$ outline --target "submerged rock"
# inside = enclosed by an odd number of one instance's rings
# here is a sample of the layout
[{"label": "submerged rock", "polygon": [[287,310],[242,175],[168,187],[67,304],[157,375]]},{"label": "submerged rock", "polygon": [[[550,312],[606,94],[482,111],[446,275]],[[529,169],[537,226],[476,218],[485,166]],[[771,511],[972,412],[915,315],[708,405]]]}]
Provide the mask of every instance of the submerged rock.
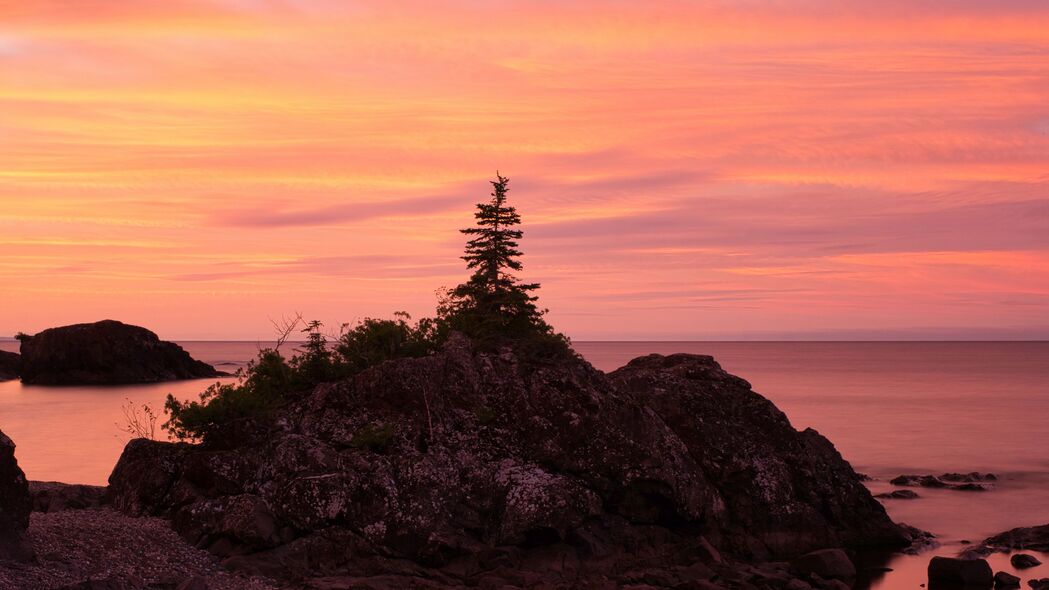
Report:
[{"label": "submerged rock", "polygon": [[917,499],[921,497],[915,492],[911,490],[893,490],[895,491],[877,494],[873,497],[881,499]]},{"label": "submerged rock", "polygon": [[899,476],[890,480],[891,484],[899,486],[934,488],[962,491],[986,491],[993,488],[993,482],[997,481],[997,476],[990,473],[971,472],[967,474],[951,473],[946,473],[939,476],[929,475],[917,475],[911,474]]},{"label": "submerged rock", "polygon": [[467,339],[454,335],[442,352],[428,357],[389,361],[342,382],[323,385],[290,400],[275,419],[278,427],[230,449],[136,440],[128,444],[109,480],[114,506],[129,513],[165,516],[188,541],[226,557],[227,566],[290,578],[313,576],[322,570],[342,578],[396,576],[429,583],[530,586],[543,581],[575,584],[594,579],[658,586],[726,566],[722,559],[785,559],[827,547],[901,547],[909,542],[829,441],[811,429],[798,433],[776,407],[707,356],[646,356],[606,376],[577,356],[528,361],[508,349],[495,353],[478,352]]},{"label": "submerged rock", "polygon": [[26,384],[56,385],[149,383],[174,380],[224,376],[210,365],[194,359],[177,344],[160,340],[154,333],[144,328],[110,320],[89,324],[80,324],[49,329],[22,340],[21,348],[22,356],[21,379]]},{"label": "submerged rock", "polygon": [[953,589],[959,588],[972,589],[990,589],[993,584],[994,573],[987,561],[983,559],[960,559],[944,557],[933,557],[930,561],[928,569],[929,590],[934,590],[938,588]]},{"label": "submerged rock", "polygon": [[15,444],[0,430],[0,560],[26,561],[33,556],[25,537],[25,532],[28,527],[31,502],[29,494],[27,481],[14,456]]}]

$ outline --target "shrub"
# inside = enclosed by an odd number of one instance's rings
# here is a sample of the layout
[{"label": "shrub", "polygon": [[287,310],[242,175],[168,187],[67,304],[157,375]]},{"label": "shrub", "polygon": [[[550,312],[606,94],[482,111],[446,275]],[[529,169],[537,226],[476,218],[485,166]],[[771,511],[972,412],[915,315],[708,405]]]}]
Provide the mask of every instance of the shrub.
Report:
[{"label": "shrub", "polygon": [[444,336],[437,321],[427,318],[422,319],[414,325],[409,324],[410,315],[404,312],[395,312],[395,319],[383,319],[365,318],[359,324],[342,335],[336,348],[343,375],[352,375],[385,361],[397,358],[425,356],[436,350]]},{"label": "shrub", "polygon": [[224,444],[235,444],[246,438],[250,438],[253,432],[270,418],[274,410],[282,404],[294,380],[293,371],[277,350],[266,349],[239,374],[239,383],[215,383],[200,394],[199,401],[181,401],[169,394],[164,404],[170,419],[162,426],[179,440],[201,440],[205,442]]}]

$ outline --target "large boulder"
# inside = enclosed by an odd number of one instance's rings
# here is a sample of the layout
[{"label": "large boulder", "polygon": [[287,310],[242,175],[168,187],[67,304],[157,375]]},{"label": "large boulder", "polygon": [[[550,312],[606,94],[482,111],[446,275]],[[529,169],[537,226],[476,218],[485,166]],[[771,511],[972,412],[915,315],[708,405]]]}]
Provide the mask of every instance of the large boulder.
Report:
[{"label": "large boulder", "polygon": [[954,590],[958,589],[991,590],[994,579],[994,574],[988,562],[983,559],[963,559],[943,557],[933,557],[928,566],[928,577],[930,590],[935,590],[939,588]]},{"label": "large boulder", "polygon": [[352,378],[291,397],[274,418],[275,428],[231,446],[203,446],[136,440],[128,444],[109,480],[114,506],[129,513],[165,516],[187,540],[226,558],[227,564],[287,578],[321,570],[348,576],[402,576],[456,585],[485,573],[512,585],[532,585],[538,580],[574,581],[611,577],[623,583],[642,578],[680,583],[720,552],[733,559],[789,558],[827,547],[899,547],[908,541],[829,442],[813,430],[795,431],[784,415],[742,380],[726,373],[708,356],[645,357],[608,376],[572,355],[542,360],[523,358],[507,348],[496,353],[478,352],[466,338],[453,336],[442,352],[427,357],[389,361]]},{"label": "large boulder", "polygon": [[21,356],[16,353],[0,350],[0,381],[4,381],[18,378],[21,372]]},{"label": "large boulder", "polygon": [[33,336],[23,338],[21,346],[22,359],[21,378],[24,383],[48,385],[149,383],[173,380],[214,377],[224,375],[207,364],[194,359],[177,344],[160,340],[154,333],[144,328],[110,320],[48,329]]},{"label": "large boulder", "polygon": [[27,481],[14,456],[15,444],[0,430],[0,560],[14,560],[21,561],[29,559],[32,554],[24,534],[28,528],[31,502]]}]

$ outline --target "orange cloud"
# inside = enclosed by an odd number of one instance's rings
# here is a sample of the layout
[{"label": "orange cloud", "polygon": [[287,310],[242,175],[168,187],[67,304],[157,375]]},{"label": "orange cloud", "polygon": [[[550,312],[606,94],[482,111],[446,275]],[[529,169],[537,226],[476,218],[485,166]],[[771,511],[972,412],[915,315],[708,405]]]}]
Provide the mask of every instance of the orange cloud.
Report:
[{"label": "orange cloud", "polygon": [[513,177],[512,194],[525,217],[526,274],[544,283],[543,299],[558,326],[577,338],[701,338],[714,335],[924,326],[972,332],[1001,325],[1048,337],[1049,133],[1049,6],[1032,1],[931,3],[806,0],[791,3],[675,2],[349,2],[330,0],[176,0],[160,3],[39,1],[0,6],[0,324],[0,334],[110,316],[153,326],[169,338],[266,336],[267,318],[296,308],[330,323],[405,308],[419,315],[433,310],[433,289],[461,278],[458,235],[496,168]]}]

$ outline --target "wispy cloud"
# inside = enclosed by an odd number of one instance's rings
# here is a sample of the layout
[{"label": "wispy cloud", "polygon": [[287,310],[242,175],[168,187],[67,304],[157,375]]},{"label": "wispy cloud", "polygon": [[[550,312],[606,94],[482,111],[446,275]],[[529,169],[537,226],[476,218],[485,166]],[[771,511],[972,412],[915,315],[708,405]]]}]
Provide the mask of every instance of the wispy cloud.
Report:
[{"label": "wispy cloud", "polygon": [[122,315],[178,337],[192,337],[223,324],[231,337],[264,337],[268,316],[299,307],[322,319],[384,314],[395,307],[422,314],[433,310],[433,289],[463,277],[458,229],[472,222],[472,204],[485,198],[496,169],[513,178],[511,196],[525,217],[525,275],[543,282],[542,296],[557,325],[576,337],[616,335],[830,333],[836,330],[963,330],[1043,324],[1049,312],[1049,106],[1049,6],[1038,0],[930,2],[813,0],[801,2],[601,2],[477,3],[209,0],[154,3],[43,0],[0,5],[0,299],[0,333],[50,325],[58,320]]}]

